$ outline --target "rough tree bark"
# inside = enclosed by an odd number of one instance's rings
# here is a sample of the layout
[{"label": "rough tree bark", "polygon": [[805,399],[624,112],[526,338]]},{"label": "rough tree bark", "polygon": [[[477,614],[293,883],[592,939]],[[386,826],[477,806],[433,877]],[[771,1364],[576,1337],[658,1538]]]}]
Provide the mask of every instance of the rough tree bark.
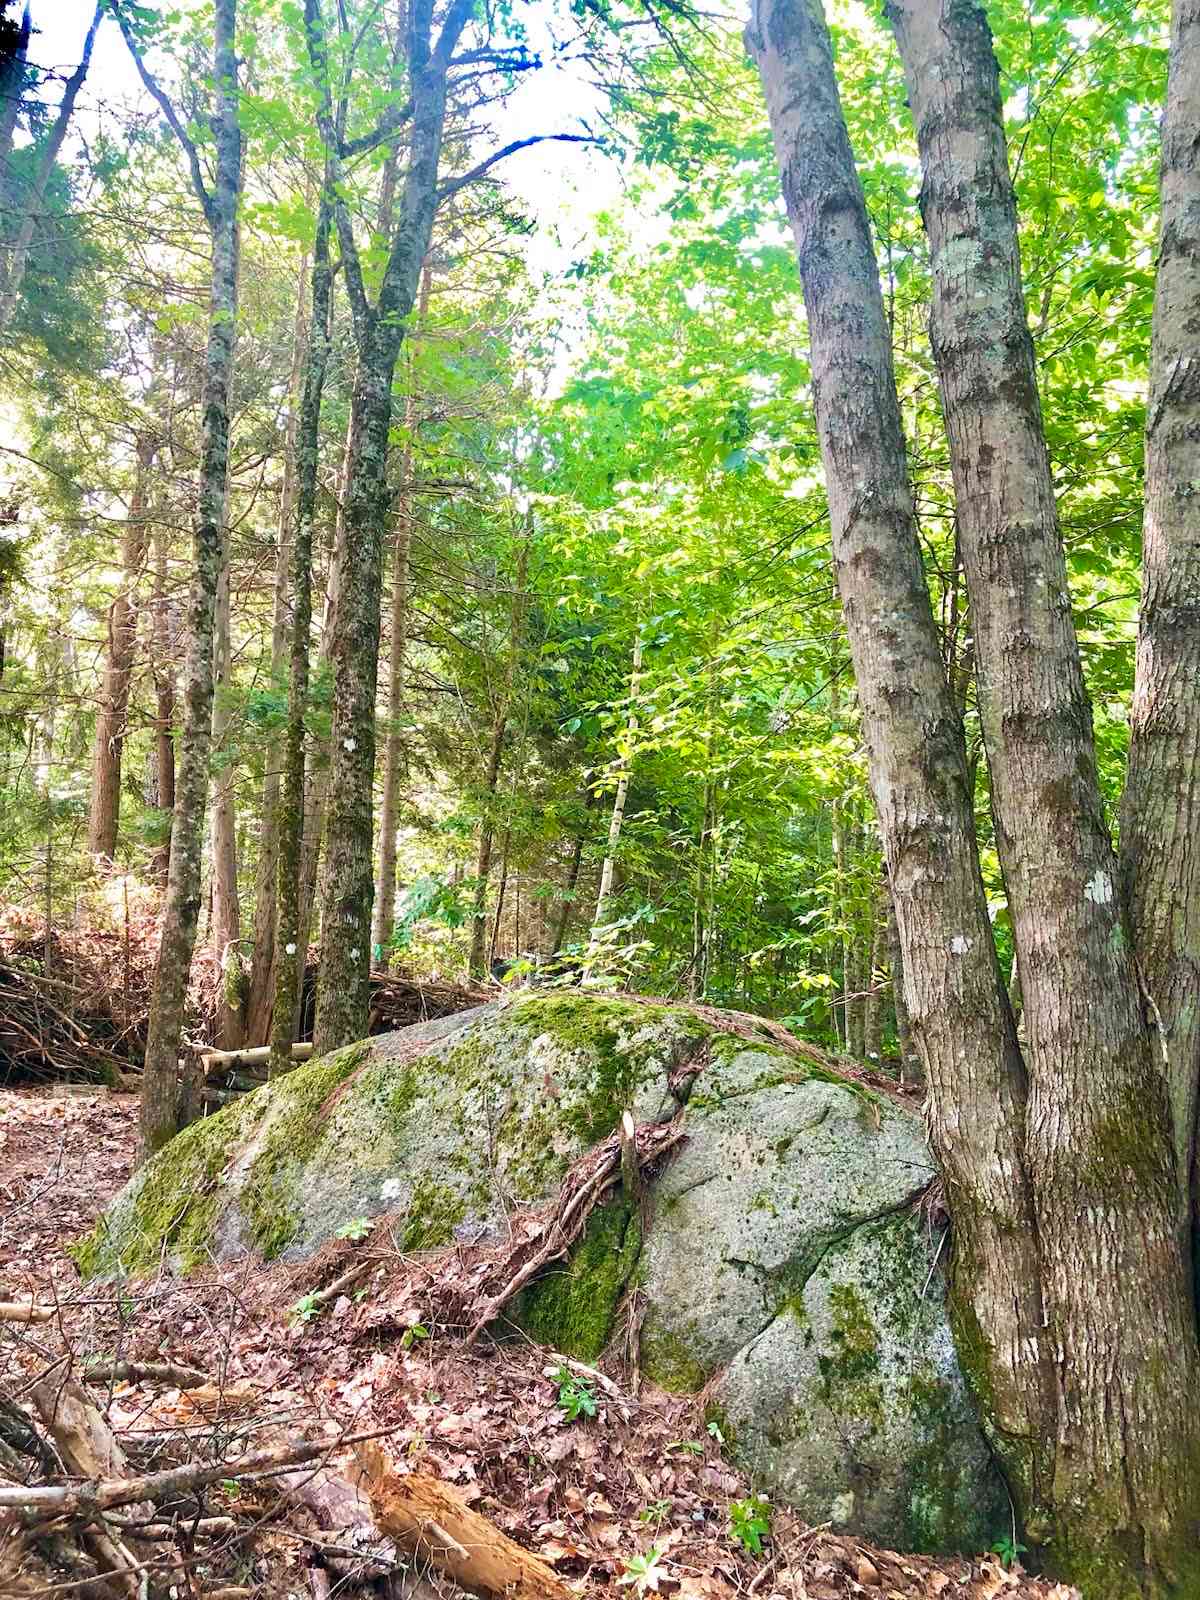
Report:
[{"label": "rough tree bark", "polygon": [[121,542],[123,581],[109,608],[106,657],[94,743],[91,803],[89,817],[89,852],[100,860],[111,862],[115,855],[118,835],[123,744],[125,737],[130,681],[135,654],[137,625],[134,592],[145,558],[150,474],[157,448],[157,438],[145,431],[136,438],[135,476]]},{"label": "rough tree bark", "polygon": [[[1051,1542],[1053,1559],[1082,1580],[1115,1586],[1124,1567],[1155,1582],[1174,1576],[1182,1552],[1176,1536],[1197,1515],[1200,1420],[1177,1400],[1200,1381],[1183,1184],[1178,1183],[1158,1049],[1149,1032],[1117,888],[1117,865],[1099,790],[1091,715],[1074,628],[1020,269],[1015,198],[1008,169],[998,68],[984,11],[966,0],[893,0],[888,10],[904,64],[923,170],[922,209],[934,268],[931,337],[942,395],[977,659],[977,687],[997,832],[1021,974],[1029,1087],[1024,1146],[1038,1221],[1050,1351],[1059,1373],[1059,1401],[1050,1445],[1053,1477],[1026,1512],[1034,1539]],[[1114,1427],[1113,1416],[1134,1414],[1135,1430]],[[1194,753],[1200,718],[1188,716]]]},{"label": "rough tree bark", "polygon": [[[408,56],[412,101],[410,156],[401,192],[400,214],[374,306],[367,298],[349,209],[341,198],[335,206],[343,269],[352,310],[359,361],[351,400],[350,465],[345,492],[346,536],[338,578],[338,602],[333,643],[334,695],[325,861],[321,887],[322,958],[319,972],[314,1047],[318,1055],[362,1036],[367,1024],[374,877],[372,820],[383,537],[389,498],[387,478],[393,377],[429,244],[436,211],[449,70],[455,46],[474,8],[474,0],[453,0],[434,44],[431,0],[414,0],[408,20]],[[318,0],[306,0],[310,44],[322,38]],[[323,46],[313,50],[318,76],[325,78]]]},{"label": "rough tree bark", "polygon": [[1008,1458],[1019,1495],[1044,1468],[1039,1442],[1053,1425],[1053,1379],[1041,1342],[1043,1314],[1032,1194],[1022,1160],[1020,1133],[1025,1094],[1024,1072],[998,967],[980,872],[962,726],[944,669],[917,536],[887,325],[865,204],[840,105],[830,43],[818,0],[760,0],[746,37],[762,77],[807,310],[815,406],[830,509],[834,562],[862,709],[870,775],[904,952],[904,1001],[929,1080],[933,1139],[955,1218],[956,1282],[952,1303],[969,1370],[988,1393],[991,1434]]},{"label": "rough tree bark", "polygon": [[209,329],[203,382],[201,452],[193,533],[194,572],[189,602],[187,651],[182,686],[184,717],[179,746],[169,871],[162,915],[162,933],[152,992],[140,1116],[141,1159],[147,1158],[173,1135],[177,1128],[178,1060],[186,991],[200,907],[201,855],[207,792],[213,693],[213,639],[216,598],[223,557],[229,437],[229,404],[237,315],[237,212],[241,178],[241,137],[238,122],[237,57],[235,47],[236,0],[214,0],[214,98],[215,178],[211,193],[201,176],[198,155],[168,100],[149,73],[123,15],[116,13],[139,72],[187,154],[196,190],[212,239]]},{"label": "rough tree bark", "polygon": [[[155,719],[155,751],[156,805],[167,816],[172,816],[175,802],[175,754],[173,728],[176,700],[175,629],[168,592],[169,532],[161,527],[155,541],[155,563],[153,649],[156,704]],[[169,834],[155,853],[151,867],[156,876],[165,883],[169,870],[170,842]]]},{"label": "rough tree bark", "polygon": [[[924,170],[923,208],[934,260],[933,344],[943,395],[977,652],[981,710],[1030,1028],[1027,1064],[1019,1054],[981,897],[961,731],[936,642],[912,518],[877,270],[818,0],[763,0],[749,36],[763,76],[809,317],[814,382],[839,581],[864,713],[871,773],[897,915],[909,1014],[931,1087],[930,1128],[954,1213],[956,1250],[952,1298],[959,1344],[1031,1540],[1091,1595],[1195,1591],[1197,1419],[1178,1399],[1196,1387],[1195,1333],[1166,1103],[1115,898],[1115,863],[1100,804],[1088,711],[1073,633],[1023,300],[994,56],[983,15],[970,0],[899,1],[889,8],[904,59]],[[929,662],[919,685],[900,655]],[[936,1015],[927,1002],[937,984],[947,991]]]},{"label": "rough tree bark", "polygon": [[1165,1054],[1180,1179],[1192,1178],[1193,1208],[1199,1186],[1195,1181],[1197,1086],[1200,1075],[1200,857],[1194,845],[1200,828],[1200,721],[1195,710],[1200,676],[1200,525],[1194,500],[1200,471],[1200,161],[1195,138],[1200,122],[1200,5],[1180,2],[1173,9],[1167,101],[1162,130],[1160,234],[1146,432],[1143,580],[1128,777],[1122,812],[1121,864],[1135,947]]}]

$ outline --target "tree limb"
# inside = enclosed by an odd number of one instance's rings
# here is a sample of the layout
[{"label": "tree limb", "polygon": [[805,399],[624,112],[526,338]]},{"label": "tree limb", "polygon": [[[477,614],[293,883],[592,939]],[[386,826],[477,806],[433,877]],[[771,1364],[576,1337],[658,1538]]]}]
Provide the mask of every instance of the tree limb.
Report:
[{"label": "tree limb", "polygon": [[175,135],[188,160],[192,185],[210,228],[217,222],[213,198],[204,180],[196,147],[183,126],[169,98],[159,85],[147,66],[142,52],[119,5],[113,0],[111,8],[144,85],[159,106],[167,123]]},{"label": "tree limb", "polygon": [[512,142],[495,152],[468,172],[444,185],[439,190],[439,201],[446,199],[481,177],[494,166],[511,155],[523,149],[545,142],[566,142],[601,145],[604,141],[601,137],[593,135],[553,134],[534,136]]}]

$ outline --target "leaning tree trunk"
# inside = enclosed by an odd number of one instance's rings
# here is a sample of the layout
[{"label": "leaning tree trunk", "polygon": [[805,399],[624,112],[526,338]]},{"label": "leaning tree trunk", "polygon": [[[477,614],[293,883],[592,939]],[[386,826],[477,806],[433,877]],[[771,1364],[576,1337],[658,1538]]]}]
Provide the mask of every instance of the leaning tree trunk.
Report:
[{"label": "leaning tree trunk", "polygon": [[[248,990],[245,1005],[245,1038],[254,1046],[269,1037],[274,994],[276,898],[278,867],[278,809],[285,734],[277,731],[267,742],[264,755],[260,835],[255,882],[254,939]],[[288,668],[288,635],[292,547],[296,488],[296,452],[301,389],[309,344],[309,298],[310,262],[306,251],[301,260],[292,342],[292,356],[283,444],[283,474],[280,497],[271,643],[271,675],[273,685],[280,682]]]},{"label": "leaning tree trunk", "polygon": [[[1178,1183],[1160,1060],[1145,1023],[1136,969],[1116,891],[1117,868],[1098,783],[1090,710],[1073,622],[1021,278],[1015,201],[1008,168],[997,65],[984,12],[968,0],[892,0],[889,12],[904,63],[923,170],[922,208],[931,248],[933,279],[931,337],[942,394],[978,667],[978,692],[997,828],[1022,982],[1029,1090],[1025,1146],[1041,1245],[1043,1293],[1059,1385],[1056,1425],[1048,1437],[1052,1476],[1026,1510],[1033,1539],[1048,1542],[1060,1570],[1115,1593],[1131,1580],[1170,1580],[1200,1502],[1200,1416],[1177,1400],[1200,1382],[1183,1187]],[[1117,1418],[1138,1416],[1132,1434]]]},{"label": "leaning tree trunk", "polygon": [[153,435],[144,432],[137,437],[135,477],[122,538],[123,581],[109,608],[107,651],[94,744],[91,804],[89,816],[89,852],[101,861],[111,862],[115,856],[118,836],[122,758],[127,722],[129,690],[136,646],[137,624],[133,593],[145,558],[150,471],[158,445]]},{"label": "leaning tree trunk", "polygon": [[[359,359],[351,403],[350,467],[345,492],[346,539],[338,579],[338,603],[333,644],[334,690],[325,860],[321,886],[322,953],[318,979],[314,1050],[318,1055],[364,1035],[369,1015],[371,929],[374,888],[372,827],[378,661],[381,614],[382,536],[388,509],[388,468],[393,378],[407,323],[413,309],[436,214],[450,57],[473,9],[473,0],[453,0],[435,48],[431,46],[432,4],[421,0],[412,7],[410,73],[413,106],[409,162],[403,186],[399,220],[375,306],[367,302],[351,217],[339,196],[337,219]],[[317,0],[307,0],[310,48],[320,27]]]},{"label": "leaning tree trunk", "polygon": [[1121,822],[1122,866],[1135,947],[1166,1062],[1179,1176],[1195,1189],[1197,1087],[1200,1070],[1200,852],[1200,717],[1197,713],[1197,686],[1200,682],[1200,527],[1195,498],[1200,468],[1200,160],[1195,135],[1200,122],[1200,6],[1182,0],[1174,6],[1166,110],[1162,129],[1161,220],[1145,448],[1146,500],[1143,533],[1143,578],[1128,777]]},{"label": "leaning tree trunk", "polygon": [[291,584],[292,618],[288,715],[277,825],[277,890],[275,982],[271,1028],[271,1073],[287,1071],[300,1003],[307,938],[302,925],[308,919],[304,903],[305,719],[308,698],[312,611],[312,553],[317,501],[321,405],[330,347],[332,180],[327,167],[318,210],[312,265],[310,338],[296,436],[296,514],[291,546]]},{"label": "leaning tree trunk", "polygon": [[201,192],[213,242],[209,328],[202,398],[202,433],[197,505],[193,537],[194,572],[189,605],[188,645],[182,684],[184,718],[179,747],[169,873],[163,910],[161,940],[152,991],[140,1118],[142,1159],[150,1155],[175,1134],[177,1123],[177,1070],[186,992],[200,908],[201,859],[211,738],[214,615],[223,554],[229,439],[229,406],[237,312],[237,209],[241,171],[235,39],[236,0],[216,0],[214,44],[216,179],[212,195]]},{"label": "leaning tree trunk", "polygon": [[1042,1440],[1053,1425],[1053,1378],[1044,1349],[1037,1238],[1020,1137],[1025,1078],[996,958],[979,865],[962,725],[946,678],[917,536],[886,320],[863,194],[840,106],[828,34],[816,0],[761,0],[746,38],[761,72],[804,291],[818,429],[829,502],[835,568],[858,685],[871,780],[905,956],[905,1003],[929,1077],[935,1146],[955,1218],[956,1261],[953,1312],[972,1375],[989,1397],[989,1426],[1022,1500],[1043,1477],[1045,1452],[1024,1442]]}]

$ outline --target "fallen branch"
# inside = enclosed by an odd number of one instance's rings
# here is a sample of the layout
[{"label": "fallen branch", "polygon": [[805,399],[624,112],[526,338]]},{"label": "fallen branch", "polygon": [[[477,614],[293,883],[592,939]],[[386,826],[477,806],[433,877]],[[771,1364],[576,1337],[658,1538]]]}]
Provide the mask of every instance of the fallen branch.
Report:
[{"label": "fallen branch", "polygon": [[39,1306],[13,1301],[0,1301],[0,1321],[8,1321],[27,1324],[34,1323],[45,1323],[53,1320],[56,1314],[56,1307]]},{"label": "fallen branch", "polygon": [[164,1499],[220,1480],[269,1475],[296,1464],[317,1459],[353,1443],[377,1438],[394,1430],[390,1429],[313,1443],[289,1442],[217,1464],[191,1464],[130,1478],[107,1478],[80,1484],[42,1487],[0,1486],[0,1509],[16,1509],[34,1520],[65,1516],[90,1515],[120,1506]]},{"label": "fallen branch", "polygon": [[546,1563],[513,1541],[485,1517],[467,1507],[449,1484],[423,1473],[399,1473],[388,1455],[378,1444],[360,1446],[355,1453],[360,1471],[360,1484],[369,1501],[376,1525],[381,1531],[465,1588],[487,1595],[507,1596],[514,1600],[574,1600],[573,1593]]},{"label": "fallen branch", "polygon": [[82,1373],[84,1381],[90,1383],[101,1383],[125,1381],[136,1382],[155,1382],[182,1389],[194,1388],[209,1383],[208,1375],[197,1369],[171,1363],[92,1360],[85,1361]]}]

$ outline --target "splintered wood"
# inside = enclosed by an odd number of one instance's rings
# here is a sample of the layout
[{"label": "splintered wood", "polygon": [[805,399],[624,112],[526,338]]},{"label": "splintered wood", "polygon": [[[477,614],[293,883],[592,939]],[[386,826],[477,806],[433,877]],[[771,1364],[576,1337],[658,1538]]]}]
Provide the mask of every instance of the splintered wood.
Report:
[{"label": "splintered wood", "polygon": [[360,1489],[369,1502],[376,1527],[401,1546],[464,1587],[480,1594],[512,1596],[514,1600],[576,1600],[573,1593],[544,1562],[508,1537],[488,1519],[467,1507],[448,1483],[422,1473],[400,1473],[386,1451],[373,1441],[355,1447]]}]

